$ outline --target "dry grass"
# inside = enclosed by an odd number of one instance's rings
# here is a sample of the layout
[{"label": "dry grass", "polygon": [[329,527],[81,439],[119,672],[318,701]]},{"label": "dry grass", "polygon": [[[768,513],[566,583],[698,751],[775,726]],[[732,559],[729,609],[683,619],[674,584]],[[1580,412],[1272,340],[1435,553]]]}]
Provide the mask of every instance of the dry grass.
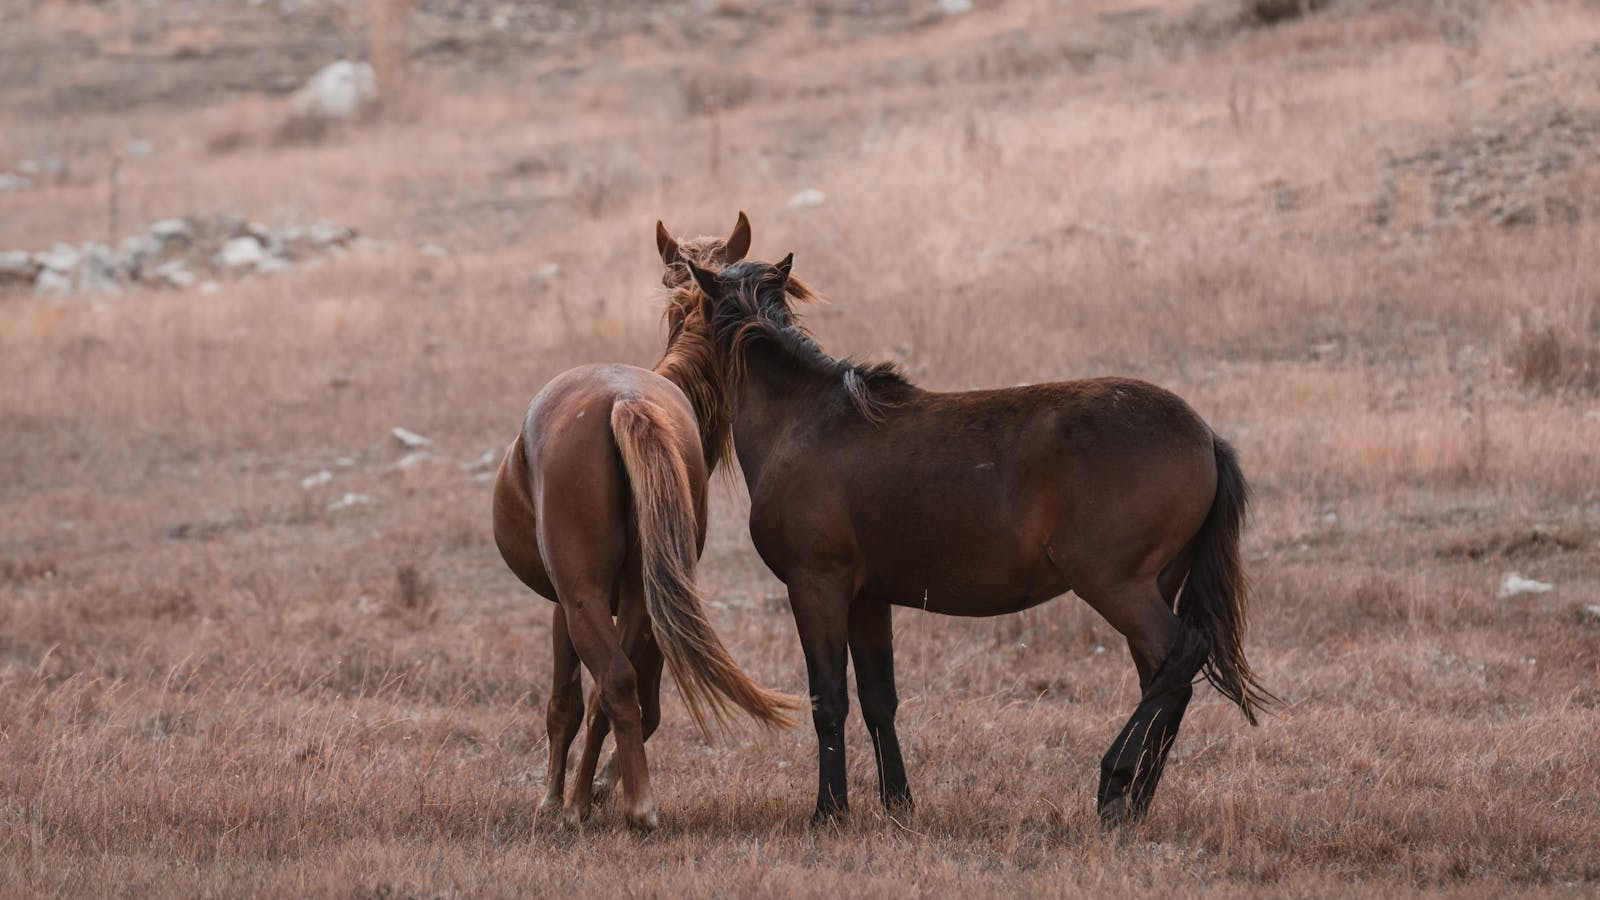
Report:
[{"label": "dry grass", "polygon": [[[138,292],[108,299],[0,297],[0,884],[19,894],[423,896],[1032,893],[1289,895],[1530,894],[1600,885],[1600,616],[1600,408],[1593,350],[1600,338],[1600,217],[1579,202],[1572,215],[1495,218],[1493,202],[1546,210],[1550,198],[1600,196],[1600,162],[1525,135],[1524,112],[1552,107],[1578,123],[1600,116],[1600,12],[1576,1],[1469,4],[1340,2],[1275,28],[1245,27],[1235,4],[989,3],[949,20],[917,4],[723,5],[692,19],[626,3],[550,22],[471,22],[452,4],[417,4],[405,105],[313,144],[273,145],[278,103],[228,85],[292,85],[285,61],[362,50],[365,2],[312,4],[289,25],[243,7],[48,4],[5,20],[0,54],[32,52],[40,77],[0,83],[0,162],[65,153],[69,177],[0,200],[0,249],[101,235],[109,151],[137,135],[158,149],[122,168],[122,222],[210,212],[351,223],[380,245],[296,274],[228,283],[221,294]],[[724,230],[739,207],[751,212],[759,257],[797,250],[797,267],[834,299],[809,320],[832,351],[895,359],[932,387],[996,385],[1115,372],[1149,378],[1183,393],[1238,447],[1259,499],[1246,550],[1259,590],[1249,648],[1286,707],[1257,730],[1201,689],[1148,822],[1102,834],[1090,802],[1100,756],[1136,700],[1135,676],[1117,635],[1072,598],[995,621],[897,614],[902,733],[919,812],[896,823],[877,810],[866,734],[850,725],[854,819],[836,830],[808,831],[815,747],[809,732],[702,741],[670,688],[665,725],[649,747],[663,829],[638,838],[607,807],[578,835],[534,826],[543,763],[549,605],[518,586],[492,548],[480,455],[504,447],[533,391],[561,368],[598,359],[651,363],[660,349],[652,221],[690,232]],[[781,589],[750,551],[738,493],[720,487],[702,576],[724,639],[759,682],[793,692],[805,681]],[[1459,178],[1514,157],[1536,168],[1508,173],[1482,203]],[[430,458],[400,469],[395,424],[433,437]],[[1495,599],[1509,571],[1556,584],[1551,594]],[[826,192],[822,206],[787,205],[805,187]],[[94,43],[117,53],[45,52]]]}]

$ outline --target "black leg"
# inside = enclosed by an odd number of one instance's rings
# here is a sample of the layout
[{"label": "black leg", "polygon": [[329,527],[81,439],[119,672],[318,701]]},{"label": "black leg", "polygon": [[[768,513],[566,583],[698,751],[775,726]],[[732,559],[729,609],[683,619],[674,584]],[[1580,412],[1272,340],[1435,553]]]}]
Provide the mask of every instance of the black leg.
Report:
[{"label": "black leg", "polygon": [[849,622],[849,642],[850,656],[855,669],[862,715],[874,745],[881,800],[887,809],[909,812],[914,807],[895,726],[898,701],[895,683],[891,606],[858,601],[852,606]]},{"label": "black leg", "polygon": [[1165,762],[1192,694],[1191,682],[1207,657],[1207,645],[1200,635],[1186,629],[1178,645],[1145,684],[1141,703],[1103,759],[1097,802],[1100,817],[1109,825],[1144,816],[1162,774]]},{"label": "black leg", "polygon": [[849,809],[845,760],[844,724],[849,710],[846,680],[848,593],[836,589],[802,584],[791,584],[790,598],[807,666],[810,695],[813,703],[813,719],[818,741],[818,793],[813,825],[830,821]]}]

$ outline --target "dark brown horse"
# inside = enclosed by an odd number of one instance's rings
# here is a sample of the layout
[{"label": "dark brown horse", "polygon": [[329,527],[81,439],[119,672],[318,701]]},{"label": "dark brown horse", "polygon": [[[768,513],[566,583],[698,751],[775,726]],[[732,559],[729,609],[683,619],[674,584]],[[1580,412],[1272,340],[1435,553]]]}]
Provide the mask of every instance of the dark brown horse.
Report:
[{"label": "dark brown horse", "polygon": [[816,822],[847,809],[844,731],[847,656],[854,660],[861,710],[875,747],[881,799],[890,808],[912,805],[894,723],[896,706],[890,607],[897,605],[957,616],[991,616],[1021,611],[1072,589],[1126,638],[1143,690],[1138,707],[1102,761],[1097,810],[1109,824],[1145,813],[1191,695],[1191,682],[1200,671],[1252,721],[1268,699],[1242,653],[1248,589],[1238,550],[1248,491],[1233,452],[1182,399],[1144,381],[1110,378],[961,393],[925,392],[888,365],[861,366],[827,357],[793,318],[790,301],[813,296],[790,273],[792,255],[776,266],[748,261],[715,272],[690,266],[707,302],[732,406],[734,443],[750,491],[750,534],[763,561],[786,584],[807,665],[820,753]]},{"label": "dark brown horse", "polygon": [[[706,320],[698,304],[681,302],[681,290],[666,312],[671,335],[665,355],[652,371],[625,365],[590,365],[560,373],[537,394],[499,469],[493,502],[495,540],[506,563],[525,584],[558,604],[552,622],[554,672],[547,716],[550,757],[542,816],[562,807],[567,753],[581,723],[584,707],[578,668],[580,660],[596,681],[589,728],[574,790],[565,805],[565,818],[572,824],[588,816],[600,748],[608,730],[615,729],[618,746],[612,762],[623,786],[627,822],[636,827],[653,828],[657,821],[643,745],[659,722],[660,676],[664,657],[697,724],[705,730],[707,713],[721,718],[731,704],[765,724],[784,724],[794,701],[754,685],[730,657],[704,615],[693,574],[705,539],[708,475],[728,451],[728,412]],[[663,258],[691,258],[703,265],[719,266],[743,257],[749,245],[749,223],[742,213],[732,236],[661,247]],[[677,265],[663,281],[669,289],[687,280],[687,270]]]}]

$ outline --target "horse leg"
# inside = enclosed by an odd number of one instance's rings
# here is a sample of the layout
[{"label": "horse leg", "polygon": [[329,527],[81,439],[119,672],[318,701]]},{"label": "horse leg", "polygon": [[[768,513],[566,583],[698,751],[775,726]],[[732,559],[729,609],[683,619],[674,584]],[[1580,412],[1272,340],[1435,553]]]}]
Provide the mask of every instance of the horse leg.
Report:
[{"label": "horse leg", "polygon": [[[606,727],[615,728],[620,777],[627,806],[625,815],[630,825],[641,828],[655,828],[657,818],[644,751],[637,674],[621,643],[610,613],[609,599],[605,592],[591,591],[578,608],[582,611],[568,622],[580,658],[595,677],[599,695],[598,709],[604,716],[591,715],[591,726],[572,799],[568,804],[567,817],[578,822],[589,815],[594,771]],[[620,611],[625,620],[642,612],[642,604],[625,604]]]},{"label": "horse leg", "polygon": [[[623,644],[636,671],[638,679],[643,741],[647,743],[660,724],[660,690],[664,661],[646,616],[639,625],[624,624]],[[594,781],[593,798],[597,804],[605,801],[616,784],[619,768],[619,754],[614,750],[604,767]]]},{"label": "horse leg", "polygon": [[545,796],[539,808],[539,816],[553,815],[562,808],[568,751],[582,721],[584,707],[577,653],[569,636],[565,613],[558,603],[554,613],[551,628],[554,661],[551,694],[547,707],[547,729],[549,753]]},{"label": "horse leg", "polygon": [[835,819],[848,810],[848,790],[845,763],[844,725],[848,712],[846,671],[849,591],[825,582],[802,582],[789,586],[790,600],[807,666],[809,688],[813,704],[813,721],[818,740],[818,795],[812,825],[821,824]]},{"label": "horse leg", "polygon": [[593,786],[597,765],[605,740],[611,729],[611,724],[602,707],[600,685],[597,681],[591,692],[584,742],[576,773],[572,796],[567,804],[568,819],[574,823],[587,818],[594,801]]},{"label": "horse leg", "polygon": [[849,616],[849,655],[855,669],[861,712],[874,745],[881,800],[886,809],[908,813],[914,808],[895,726],[895,719],[898,703],[895,682],[891,609],[889,605],[857,601],[852,607]]},{"label": "horse leg", "polygon": [[1097,806],[1102,819],[1108,826],[1145,815],[1192,694],[1191,682],[1209,655],[1204,638],[1183,626],[1155,585],[1142,583],[1089,598],[1090,605],[1126,638],[1140,677],[1141,702],[1102,760]]}]

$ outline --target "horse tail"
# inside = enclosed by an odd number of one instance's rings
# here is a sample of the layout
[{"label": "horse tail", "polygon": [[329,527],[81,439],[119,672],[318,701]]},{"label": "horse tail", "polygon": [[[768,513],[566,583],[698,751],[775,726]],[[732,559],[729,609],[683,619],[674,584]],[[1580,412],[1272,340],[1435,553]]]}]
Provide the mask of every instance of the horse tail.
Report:
[{"label": "horse tail", "polygon": [[1250,585],[1240,557],[1241,534],[1249,502],[1249,491],[1232,446],[1213,434],[1214,450],[1218,477],[1214,501],[1193,545],[1195,556],[1179,600],[1179,619],[1206,639],[1210,652],[1203,668],[1206,678],[1220,693],[1239,706],[1248,721],[1254,726],[1259,711],[1279,699],[1263,688],[1244,655],[1243,639],[1246,628]]},{"label": "horse tail", "polygon": [[736,664],[707,620],[694,576],[697,558],[696,523],[688,472],[666,413],[658,406],[637,396],[625,396],[614,403],[610,417],[613,436],[631,485],[637,532],[641,547],[644,596],[654,635],[695,723],[708,735],[707,711],[725,723],[730,703],[763,725],[789,727],[795,723],[786,713],[801,708],[798,700],[756,685]]}]

